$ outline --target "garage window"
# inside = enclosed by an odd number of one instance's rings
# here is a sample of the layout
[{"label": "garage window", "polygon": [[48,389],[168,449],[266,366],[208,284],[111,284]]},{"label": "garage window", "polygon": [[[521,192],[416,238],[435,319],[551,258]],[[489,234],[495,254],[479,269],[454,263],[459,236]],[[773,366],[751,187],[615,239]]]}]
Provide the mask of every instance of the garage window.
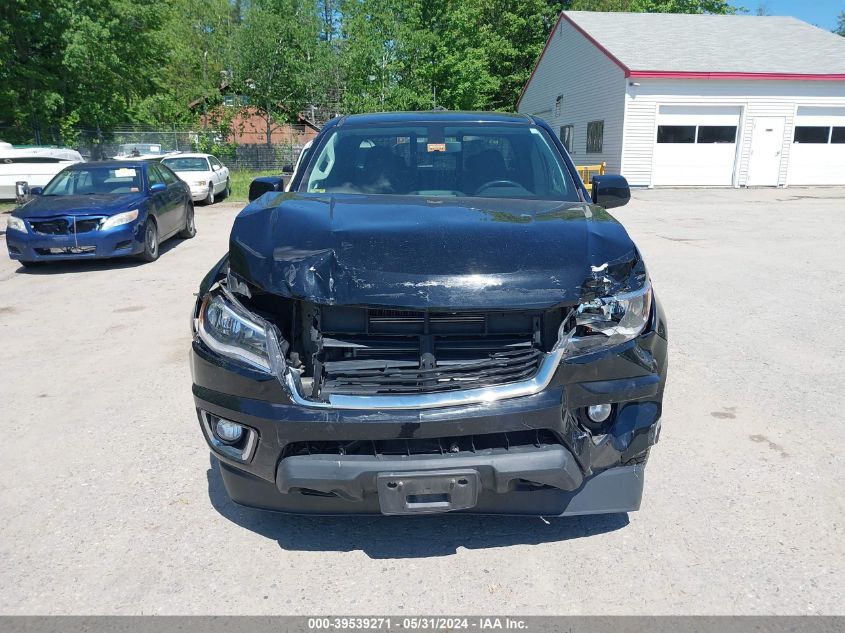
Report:
[{"label": "garage window", "polygon": [[657,132],[657,143],[695,143],[696,126],[667,125],[659,125]]},{"label": "garage window", "polygon": [[586,153],[601,153],[603,146],[603,121],[593,121],[588,123],[587,131]]},{"label": "garage window", "polygon": [[736,138],[736,126],[711,126],[703,125],[698,127],[697,143],[734,143]]},{"label": "garage window", "polygon": [[830,127],[824,126],[796,126],[794,136],[794,143],[804,143],[827,144],[830,134]]},{"label": "garage window", "polygon": [[566,149],[568,153],[573,154],[573,145],[574,125],[570,124],[568,125],[564,125],[560,127],[560,139]]},{"label": "garage window", "polygon": [[845,127],[833,127],[831,138],[831,143],[841,144],[845,143]]}]

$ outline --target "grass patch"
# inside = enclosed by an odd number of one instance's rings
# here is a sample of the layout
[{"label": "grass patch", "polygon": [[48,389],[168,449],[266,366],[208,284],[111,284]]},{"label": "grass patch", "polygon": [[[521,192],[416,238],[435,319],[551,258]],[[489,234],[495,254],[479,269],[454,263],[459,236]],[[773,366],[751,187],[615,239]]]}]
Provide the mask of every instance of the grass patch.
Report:
[{"label": "grass patch", "polygon": [[257,171],[247,170],[230,170],[230,176],[231,196],[228,201],[239,202],[248,202],[248,196],[249,186],[253,179],[260,176],[276,175],[280,175],[280,172],[269,170]]},{"label": "grass patch", "polygon": [[15,202],[0,201],[0,213],[8,213],[12,211],[17,206]]}]

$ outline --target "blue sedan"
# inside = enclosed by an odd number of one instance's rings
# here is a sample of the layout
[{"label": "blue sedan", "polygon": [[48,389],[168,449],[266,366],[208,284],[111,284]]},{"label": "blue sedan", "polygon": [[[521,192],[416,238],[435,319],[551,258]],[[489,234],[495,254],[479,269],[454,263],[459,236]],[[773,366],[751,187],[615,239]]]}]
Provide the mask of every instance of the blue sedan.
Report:
[{"label": "blue sedan", "polygon": [[157,162],[122,160],[73,164],[57,174],[43,189],[32,189],[33,198],[13,211],[8,221],[6,240],[10,257],[26,266],[49,261],[137,256],[147,262],[158,259],[161,242],[173,236],[188,240],[196,234],[193,203],[188,185],[177,178],[171,170]]}]

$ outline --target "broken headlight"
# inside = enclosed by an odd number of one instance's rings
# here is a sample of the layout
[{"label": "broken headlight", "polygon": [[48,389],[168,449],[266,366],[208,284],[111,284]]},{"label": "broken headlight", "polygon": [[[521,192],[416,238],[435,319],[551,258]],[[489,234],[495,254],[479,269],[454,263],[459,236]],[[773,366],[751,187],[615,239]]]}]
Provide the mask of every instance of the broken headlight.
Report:
[{"label": "broken headlight", "polygon": [[566,357],[574,357],[613,347],[637,337],[645,328],[650,317],[652,300],[652,287],[647,281],[640,289],[582,303],[573,309],[561,325],[556,349],[564,349]]},{"label": "broken headlight", "polygon": [[231,358],[268,373],[279,374],[284,371],[284,360],[274,326],[245,309],[229,292],[222,289],[207,294],[200,307],[197,330],[200,339],[210,348],[221,355]]}]

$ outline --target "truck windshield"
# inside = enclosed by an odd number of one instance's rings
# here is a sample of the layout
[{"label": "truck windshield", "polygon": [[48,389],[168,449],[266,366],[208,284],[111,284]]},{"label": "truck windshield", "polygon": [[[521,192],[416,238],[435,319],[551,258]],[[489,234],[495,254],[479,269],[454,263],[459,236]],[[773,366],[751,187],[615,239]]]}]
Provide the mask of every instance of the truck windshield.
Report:
[{"label": "truck windshield", "polygon": [[420,125],[343,126],[334,130],[323,141],[300,186],[301,191],[312,192],[436,196],[458,196],[579,201],[578,191],[562,160],[541,128],[527,125],[470,124],[458,125],[418,124]]}]

